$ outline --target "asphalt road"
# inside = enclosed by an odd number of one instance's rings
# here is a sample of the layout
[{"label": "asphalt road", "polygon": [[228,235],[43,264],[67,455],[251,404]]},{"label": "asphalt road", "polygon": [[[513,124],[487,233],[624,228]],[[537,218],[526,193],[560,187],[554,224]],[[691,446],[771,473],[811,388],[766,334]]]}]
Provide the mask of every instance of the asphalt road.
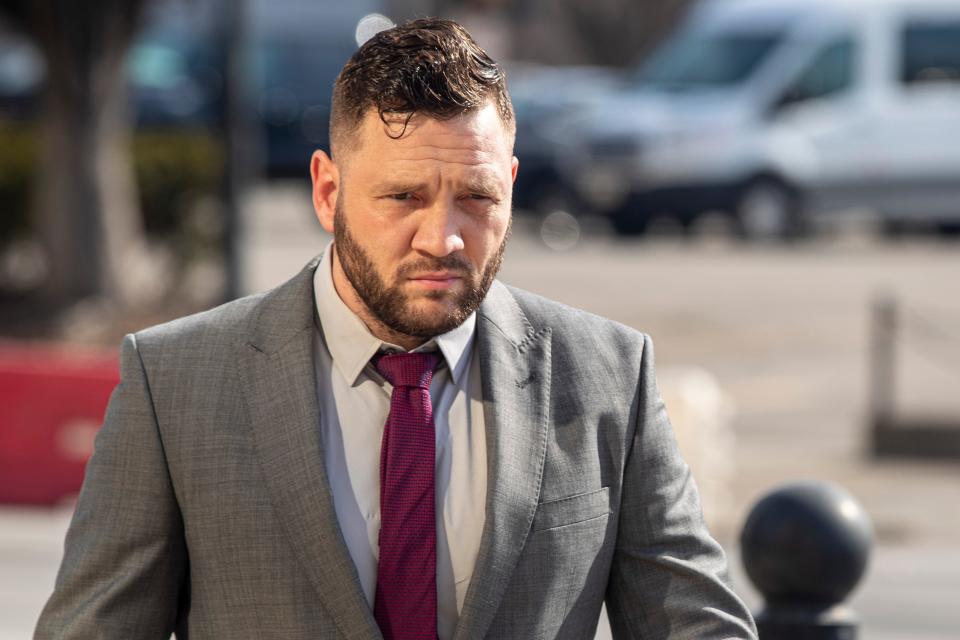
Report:
[{"label": "asphalt road", "polygon": [[[620,240],[598,227],[585,231],[575,243],[564,237],[565,251],[547,248],[536,225],[518,219],[501,275],[503,280],[643,330],[653,335],[661,375],[693,367],[710,373],[731,403],[730,429],[735,443],[724,462],[730,465],[729,493],[712,526],[731,555],[734,584],[755,608],[760,600],[741,574],[735,539],[750,506],[771,487],[805,477],[840,483],[860,500],[874,520],[876,543],[867,576],[850,603],[863,618],[864,640],[945,640],[956,637],[960,611],[960,462],[876,461],[867,454],[866,416],[870,304],[881,293],[894,296],[915,320],[898,346],[897,406],[904,414],[933,413],[960,418],[960,255],[960,244],[920,238],[890,243],[859,231],[789,247],[746,247],[722,238]],[[53,581],[68,511],[0,509],[0,640],[27,637]],[[283,281],[323,247],[327,240],[312,217],[307,191],[286,187],[258,193],[248,210],[244,248],[246,289],[255,292]],[[603,628],[597,638],[610,637]]]}]

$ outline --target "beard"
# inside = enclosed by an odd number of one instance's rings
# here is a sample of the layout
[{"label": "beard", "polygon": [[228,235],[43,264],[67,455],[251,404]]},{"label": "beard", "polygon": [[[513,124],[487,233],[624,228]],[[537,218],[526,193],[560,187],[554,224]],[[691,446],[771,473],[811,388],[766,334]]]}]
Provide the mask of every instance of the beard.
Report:
[{"label": "beard", "polygon": [[[346,223],[341,199],[337,204],[334,219],[335,247],[342,270],[361,300],[374,317],[393,332],[425,340],[447,332],[461,325],[482,303],[501,265],[512,223],[512,217],[500,246],[480,272],[465,258],[456,254],[439,257],[424,257],[399,266],[390,282],[378,271],[368,253],[351,234]],[[459,292],[433,290],[423,293],[425,298],[437,300],[450,299],[452,303],[444,312],[426,312],[417,310],[411,298],[403,289],[402,284],[407,276],[430,271],[450,271],[461,277],[465,287]]]}]

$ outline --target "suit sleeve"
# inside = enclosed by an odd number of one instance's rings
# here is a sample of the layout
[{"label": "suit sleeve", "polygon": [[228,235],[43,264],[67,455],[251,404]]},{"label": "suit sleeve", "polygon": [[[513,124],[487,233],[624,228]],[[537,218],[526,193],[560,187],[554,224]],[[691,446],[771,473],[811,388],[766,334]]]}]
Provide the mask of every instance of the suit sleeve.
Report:
[{"label": "suit sleeve", "polygon": [[113,393],[87,469],[84,484],[66,537],[65,552],[53,592],[39,619],[34,639],[103,638],[108,639],[169,638],[177,622],[178,608],[188,571],[182,519],[172,487],[146,373],[134,336],[128,334],[121,347],[121,381]]},{"label": "suit sleeve", "polygon": [[749,611],[728,585],[725,556],[719,545],[709,534],[703,520],[698,494],[689,469],[680,456],[654,374],[652,346],[648,337],[644,335],[638,394],[637,422],[625,465],[616,548],[606,596],[608,613],[614,638],[639,638],[756,639],[756,631]]}]

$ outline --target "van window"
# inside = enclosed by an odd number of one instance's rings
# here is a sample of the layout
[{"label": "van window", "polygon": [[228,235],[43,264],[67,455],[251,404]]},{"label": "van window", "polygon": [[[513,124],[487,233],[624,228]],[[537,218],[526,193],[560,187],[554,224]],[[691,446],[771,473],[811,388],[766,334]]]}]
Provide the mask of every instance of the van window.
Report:
[{"label": "van window", "polygon": [[783,32],[771,30],[750,30],[752,31],[711,33],[701,31],[683,32],[658,49],[642,67],[634,79],[638,84],[667,89],[714,88],[729,88],[745,80],[759,65],[783,38]]},{"label": "van window", "polygon": [[960,82],[960,22],[914,22],[907,25],[904,30],[902,40],[902,60],[901,81],[907,85],[932,82]]},{"label": "van window", "polygon": [[842,92],[850,87],[853,81],[854,53],[854,45],[851,39],[844,37],[823,47],[787,91],[781,100],[780,104],[790,104],[825,97]]}]

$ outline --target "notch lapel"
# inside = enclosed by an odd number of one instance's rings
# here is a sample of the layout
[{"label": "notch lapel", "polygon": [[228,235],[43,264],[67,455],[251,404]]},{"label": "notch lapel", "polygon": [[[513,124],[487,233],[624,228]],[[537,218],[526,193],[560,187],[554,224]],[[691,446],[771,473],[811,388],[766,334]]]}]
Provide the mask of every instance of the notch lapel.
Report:
[{"label": "notch lapel", "polygon": [[333,619],[345,638],[365,639],[382,638],[362,591],[357,573],[339,528],[323,456],[320,432],[320,419],[313,360],[314,318],[313,274],[318,260],[314,260],[294,280],[266,295],[260,304],[260,312],[254,321],[251,341],[240,346],[239,365],[251,421],[254,445],[274,508],[325,609]]},{"label": "notch lapel", "polygon": [[529,532],[538,502],[547,442],[551,366],[550,329],[537,330],[529,323],[508,288],[495,281],[478,313],[477,335],[480,360],[488,466],[488,479],[485,522],[476,564],[454,636],[455,640],[478,639],[484,637],[498,609]]}]

